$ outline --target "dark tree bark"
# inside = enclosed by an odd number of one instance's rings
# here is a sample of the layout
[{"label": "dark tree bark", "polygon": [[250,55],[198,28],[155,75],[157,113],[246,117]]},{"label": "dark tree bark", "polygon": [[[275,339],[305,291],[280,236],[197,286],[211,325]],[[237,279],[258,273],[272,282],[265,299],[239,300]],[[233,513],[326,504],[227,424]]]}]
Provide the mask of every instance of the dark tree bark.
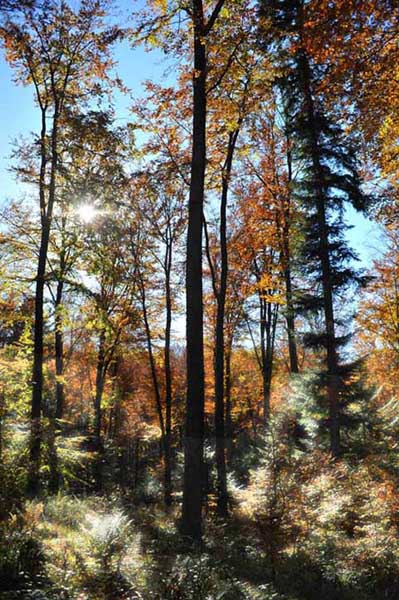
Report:
[{"label": "dark tree bark", "polygon": [[[156,407],[161,433],[161,443],[160,448],[164,461],[164,498],[166,506],[171,506],[171,482],[170,447],[167,442],[167,436],[159,381],[153,349],[152,337],[147,308],[145,285],[141,275],[139,275],[139,284],[144,323],[146,335],[147,349],[149,359],[151,375],[155,398]],[[169,414],[169,428],[171,425],[171,414]],[[169,341],[170,339],[170,323],[169,325]],[[170,436],[168,441],[170,442]]]},{"label": "dark tree bark", "polygon": [[46,106],[41,106],[42,125],[41,130],[41,158],[39,188],[41,227],[41,235],[35,293],[35,313],[33,343],[32,399],[31,400],[31,422],[28,485],[28,494],[35,495],[39,492],[39,479],[40,459],[42,438],[41,427],[43,380],[44,336],[44,295],[46,266],[53,210],[55,199],[58,156],[57,150],[59,107],[56,102],[52,120],[50,177],[47,203],[46,199],[46,174],[47,160],[46,139],[47,134],[46,121]]},{"label": "dark tree bark", "polygon": [[274,357],[275,335],[277,323],[278,309],[278,304],[273,305],[261,296],[265,293],[265,290],[259,290],[260,323],[261,366],[263,387],[263,420],[265,425],[268,425],[270,418],[270,399]]},{"label": "dark tree bark", "polygon": [[[299,373],[295,325],[295,313],[293,299],[293,293],[291,267],[291,250],[290,245],[291,223],[291,198],[289,193],[283,208],[283,221],[281,229],[281,254],[284,277],[285,285],[286,307],[286,316],[288,345],[290,365],[290,373]],[[290,141],[287,135],[287,151],[286,156],[287,160],[288,180],[289,187],[292,181],[292,158],[290,146]]]},{"label": "dark tree bark", "polygon": [[134,445],[134,466],[133,481],[133,485],[134,489],[137,489],[139,483],[140,473],[140,449],[141,451],[140,443],[140,439],[136,438]]},{"label": "dark tree bark", "polygon": [[105,342],[106,336],[104,328],[100,333],[99,338],[99,342],[97,358],[96,376],[94,406],[94,445],[97,455],[94,467],[94,474],[96,491],[101,493],[103,485],[103,466],[104,450],[102,436],[102,426],[103,416],[102,401],[105,381],[106,367]]},{"label": "dark tree bark", "polygon": [[320,244],[319,253],[321,265],[324,315],[325,321],[328,380],[327,390],[329,406],[330,448],[333,456],[337,458],[340,454],[339,396],[340,380],[338,372],[338,358],[336,346],[334,309],[333,302],[332,272],[330,262],[328,227],[326,215],[326,204],[324,191],[325,187],[323,167],[320,161],[319,143],[315,119],[315,113],[310,80],[309,66],[306,56],[302,53],[301,67],[307,117],[310,128],[309,134],[311,141],[311,157],[315,190],[317,195],[317,214],[320,237]]},{"label": "dark tree bark", "polygon": [[192,152],[189,203],[186,272],[186,306],[187,316],[186,329],[187,351],[187,390],[184,453],[184,464],[183,499],[181,529],[183,534],[194,540],[200,540],[202,535],[202,515],[204,470],[203,464],[204,414],[204,367],[203,344],[203,297],[202,274],[202,235],[204,192],[206,161],[206,91],[207,67],[206,40],[225,1],[219,0],[206,24],[202,0],[192,0],[193,43],[194,47]]},{"label": "dark tree bark", "polygon": [[172,246],[173,242],[169,231],[168,231],[166,243],[166,249],[164,265],[165,277],[165,298],[166,318],[165,331],[164,354],[165,384],[165,502],[166,506],[170,506],[172,502],[172,457],[171,453],[172,433],[172,380],[171,357],[170,349],[171,343],[172,303],[171,276],[172,262]]},{"label": "dark tree bark", "polygon": [[94,436],[96,451],[100,451],[102,444],[102,417],[103,413],[102,408],[102,401],[105,381],[106,359],[105,343],[106,339],[106,333],[104,329],[102,329],[99,336],[99,342],[97,359],[95,391],[94,406]]},{"label": "dark tree bark", "polygon": [[220,516],[227,516],[228,510],[228,502],[226,472],[225,408],[225,337],[224,332],[226,299],[228,275],[227,215],[227,200],[233,160],[239,129],[237,129],[229,134],[226,159],[222,175],[222,191],[220,209],[220,283],[218,291],[216,287],[216,282],[214,282],[214,289],[216,293],[217,306],[215,336],[215,422],[216,456],[218,486],[217,511]]},{"label": "dark tree bark", "polygon": [[204,407],[204,367],[203,344],[203,296],[202,273],[202,230],[205,170],[206,164],[206,72],[207,66],[206,49],[204,41],[204,22],[202,0],[193,0],[194,67],[193,86],[193,134],[187,245],[186,278],[186,320],[187,360],[187,391],[184,448],[184,473],[183,490],[182,533],[195,540],[199,540],[202,535],[203,471]]},{"label": "dark tree bark", "polygon": [[50,471],[49,484],[49,491],[54,494],[58,494],[60,483],[60,476],[58,468],[58,458],[56,442],[56,433],[58,429],[56,419],[62,419],[64,407],[64,385],[62,380],[64,371],[63,335],[62,324],[62,318],[61,309],[64,284],[63,275],[63,259],[61,256],[60,274],[60,278],[58,279],[54,305],[55,307],[55,352],[56,374],[56,405],[51,410],[49,416],[48,442],[49,452],[49,467]]},{"label": "dark tree bark", "polygon": [[225,349],[225,427],[226,449],[226,463],[228,465],[232,458],[233,442],[233,433],[232,410],[231,388],[232,386],[231,365],[232,345],[232,337],[230,337]]},{"label": "dark tree bark", "polygon": [[[275,338],[277,323],[279,305],[269,301],[268,297],[273,295],[273,289],[265,289],[260,286],[262,274],[258,260],[254,259],[254,270],[258,285],[259,315],[260,343],[260,356],[258,350],[255,350],[258,363],[262,374],[263,396],[263,421],[266,426],[269,424],[270,416],[270,400],[274,358]],[[256,349],[249,322],[247,322],[253,344]]]},{"label": "dark tree bark", "polygon": [[112,364],[112,394],[115,400],[113,406],[110,406],[108,423],[107,438],[112,440],[117,438],[120,429],[121,413],[121,399],[120,392],[118,388],[118,375],[120,364],[120,357],[116,356]]},{"label": "dark tree bark", "polygon": [[62,300],[64,285],[62,275],[57,284],[55,304],[55,350],[56,372],[56,408],[55,415],[56,419],[63,419],[65,401],[63,375],[64,377],[64,353],[63,330],[62,307]]},{"label": "dark tree bark", "polygon": [[290,373],[298,373],[299,371],[295,324],[295,312],[293,306],[293,301],[292,282],[290,262],[289,257],[288,260],[283,268],[284,270],[285,290],[286,302],[286,316],[287,330],[288,344],[290,367]]},{"label": "dark tree bark", "polygon": [[107,338],[107,331],[104,325],[99,333],[96,374],[94,405],[94,446],[97,453],[97,461],[95,467],[95,482],[97,491],[101,492],[102,488],[104,450],[103,431],[103,423],[104,419],[103,408],[103,397],[107,375],[109,371],[110,366],[113,362],[122,330],[121,326],[118,330],[113,332],[114,337],[111,343]]},{"label": "dark tree bark", "polygon": [[48,457],[49,465],[49,480],[48,484],[49,488],[49,492],[52,494],[56,494],[59,492],[60,484],[60,476],[58,462],[58,457],[56,443],[56,431],[54,415],[49,418],[48,439],[48,445],[49,459]]}]

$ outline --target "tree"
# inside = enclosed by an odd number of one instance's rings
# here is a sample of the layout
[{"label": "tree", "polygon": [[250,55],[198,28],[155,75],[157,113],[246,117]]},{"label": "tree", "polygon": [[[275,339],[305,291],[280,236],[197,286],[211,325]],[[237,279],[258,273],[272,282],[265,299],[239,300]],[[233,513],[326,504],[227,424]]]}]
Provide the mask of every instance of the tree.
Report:
[{"label": "tree", "polygon": [[251,145],[251,155],[256,155],[255,150],[261,148],[261,153],[257,162],[249,156],[247,160],[252,193],[256,192],[256,187],[252,182],[253,177],[261,186],[262,192],[260,202],[270,206],[272,219],[275,223],[275,232],[278,242],[279,260],[283,274],[285,287],[285,316],[287,327],[288,349],[291,374],[299,372],[296,333],[294,299],[295,295],[293,280],[293,268],[295,261],[294,253],[297,245],[298,233],[295,226],[298,219],[297,209],[295,205],[292,190],[295,183],[295,176],[292,158],[292,147],[288,125],[286,121],[286,115],[278,109],[278,101],[276,92],[271,98],[268,106],[263,106],[260,114],[255,117]]},{"label": "tree", "polygon": [[[397,203],[398,157],[398,88],[397,67],[398,63],[397,24],[399,13],[397,2],[390,0],[376,0],[372,2],[363,2],[359,0],[334,0],[330,2],[315,0],[308,5],[307,33],[306,38],[307,51],[316,63],[326,65],[321,90],[328,90],[326,98],[330,106],[338,103],[353,133],[361,139],[361,151],[364,156],[366,172],[375,193],[383,197],[390,191],[390,199]],[[382,97],[386,98],[387,102],[381,102]]]},{"label": "tree", "polygon": [[356,320],[358,331],[356,345],[360,352],[365,355],[371,384],[379,390],[378,397],[378,402],[389,401],[397,394],[397,373],[399,361],[399,241],[397,231],[391,226],[385,230],[386,249],[382,257],[375,261],[369,272],[371,281],[362,296],[359,303]]},{"label": "tree", "polygon": [[[248,296],[246,306],[246,323],[262,378],[263,388],[263,423],[267,426],[270,419],[270,401],[276,331],[279,308],[282,302],[282,286],[279,244],[274,201],[266,191],[256,183],[251,183],[244,189],[239,208],[239,216],[241,228],[240,253],[242,264],[242,269],[247,273],[249,286],[251,290]],[[252,299],[255,294],[258,316],[255,320],[259,326],[259,346],[253,331],[252,322],[253,304]]]},{"label": "tree", "polygon": [[126,185],[126,175],[122,164],[128,161],[128,154],[131,149],[131,137],[129,129],[114,126],[112,112],[91,110],[82,113],[75,109],[65,110],[63,129],[60,135],[59,153],[57,206],[54,218],[54,232],[50,241],[50,249],[52,254],[49,279],[56,279],[56,289],[53,293],[51,283],[49,287],[54,302],[55,312],[56,397],[56,418],[61,419],[63,414],[64,397],[63,370],[63,296],[65,289],[74,285],[73,276],[81,251],[83,231],[77,222],[81,218],[86,219],[85,215],[79,214],[86,209],[94,211],[93,216],[98,211],[100,204],[105,207],[109,197],[120,194]]},{"label": "tree", "polygon": [[4,224],[0,238],[1,280],[0,359],[0,453],[3,460],[4,438],[7,431],[7,422],[9,417],[26,419],[28,412],[30,385],[29,387],[32,343],[30,334],[32,322],[31,316],[33,303],[30,287],[32,279],[31,263],[37,251],[35,240],[35,225],[27,211],[16,202],[2,210],[1,217]]},{"label": "tree", "polygon": [[33,495],[38,491],[39,479],[43,377],[43,339],[44,317],[43,312],[46,266],[54,206],[57,198],[57,182],[59,163],[59,145],[65,108],[74,104],[86,102],[89,97],[102,94],[101,79],[105,80],[110,64],[109,47],[121,36],[118,28],[107,28],[104,24],[104,12],[100,2],[93,0],[75,13],[66,2],[49,1],[40,7],[27,8],[22,5],[19,13],[9,15],[4,21],[1,28],[1,37],[6,50],[7,59],[16,71],[18,80],[24,84],[32,84],[35,92],[35,99],[40,112],[41,130],[37,140],[39,151],[39,178],[35,182],[39,191],[41,230],[40,250],[37,268],[35,299],[34,344],[32,381],[30,471],[28,487]]},{"label": "tree", "polygon": [[29,8],[31,9],[35,7],[39,4],[36,0],[0,0],[0,12],[16,12],[24,8]]},{"label": "tree", "polygon": [[[226,516],[228,511],[228,501],[226,472],[225,421],[225,325],[229,270],[228,253],[228,204],[231,185],[234,181],[236,156],[242,131],[249,117],[257,108],[264,92],[266,76],[265,62],[254,56],[254,12],[252,7],[245,3],[241,3],[229,10],[230,20],[222,20],[217,23],[209,49],[212,74],[208,86],[208,102],[211,112],[208,135],[209,141],[210,159],[213,169],[209,176],[210,180],[219,179],[215,192],[220,193],[217,244],[217,261],[212,259],[209,244],[209,235],[206,240],[207,252],[212,282],[212,288],[216,302],[214,363],[215,381],[215,431],[216,461],[218,481],[218,513],[222,516]],[[233,14],[240,20],[240,27],[236,26]]]},{"label": "tree", "polygon": [[182,532],[194,540],[200,540],[202,533],[203,469],[204,407],[203,312],[202,263],[202,242],[204,191],[206,162],[207,69],[207,45],[215,23],[224,4],[224,0],[218,0],[207,17],[202,0],[193,0],[189,12],[192,22],[194,56],[193,60],[192,149],[188,217],[188,225],[186,259],[186,319],[187,363],[187,389],[185,439],[185,456],[182,525]]},{"label": "tree", "polygon": [[295,160],[301,162],[302,169],[296,188],[296,193],[306,211],[303,250],[303,272],[314,287],[302,296],[301,304],[304,311],[323,312],[325,322],[321,331],[309,333],[306,337],[308,344],[315,348],[324,348],[326,355],[326,391],[328,399],[330,446],[333,457],[341,453],[340,433],[344,403],[342,376],[349,369],[340,363],[339,348],[348,340],[347,335],[337,335],[337,326],[342,323],[336,318],[334,302],[350,285],[360,281],[350,264],[354,257],[344,238],[345,225],[342,218],[343,202],[347,201],[357,208],[362,208],[366,202],[362,192],[353,142],[345,137],[334,112],[330,110],[318,88],[324,72],[324,65],[316,63],[308,53],[306,41],[307,5],[301,0],[288,1],[282,0],[263,6],[265,16],[270,17],[276,28],[276,37],[280,44],[280,56],[283,74],[281,89],[289,120]]},{"label": "tree", "polygon": [[106,379],[111,367],[115,360],[122,336],[128,326],[136,326],[136,316],[133,289],[136,285],[133,267],[130,261],[126,260],[125,253],[126,248],[122,242],[127,240],[125,227],[114,218],[110,218],[106,215],[97,219],[87,233],[89,240],[85,254],[86,262],[86,272],[93,282],[93,287],[86,292],[91,306],[91,318],[88,325],[95,333],[97,338],[96,371],[93,402],[94,412],[93,437],[97,460],[95,475],[97,491],[102,491],[102,464],[104,451],[102,429],[103,431],[103,401]]},{"label": "tree", "polygon": [[[134,182],[133,195],[136,204],[135,213],[143,215],[138,226],[136,221],[131,232],[131,250],[136,266],[135,276],[137,281],[139,301],[141,305],[148,354],[161,435],[161,439],[164,464],[164,497],[167,508],[172,502],[172,413],[173,389],[171,351],[172,319],[176,293],[174,287],[173,267],[176,253],[185,227],[183,215],[183,203],[186,187],[184,181],[180,180],[173,161],[164,162],[164,158],[158,158],[147,165],[146,173],[138,176]],[[163,382],[159,378],[154,349],[154,337],[163,337]],[[162,334],[158,333],[160,328],[160,311],[164,311],[164,323]],[[155,325],[151,323],[154,319],[151,315],[155,308]],[[161,299],[157,298],[157,290],[161,290]]]}]

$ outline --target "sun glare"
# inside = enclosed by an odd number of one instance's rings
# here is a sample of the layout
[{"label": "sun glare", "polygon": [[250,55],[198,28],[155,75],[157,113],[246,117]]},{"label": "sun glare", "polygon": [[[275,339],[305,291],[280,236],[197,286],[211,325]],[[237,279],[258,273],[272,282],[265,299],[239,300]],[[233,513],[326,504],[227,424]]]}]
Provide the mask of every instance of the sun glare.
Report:
[{"label": "sun glare", "polygon": [[93,221],[96,216],[97,216],[98,212],[94,206],[89,204],[81,204],[77,209],[77,214],[80,220],[85,223],[89,223]]}]

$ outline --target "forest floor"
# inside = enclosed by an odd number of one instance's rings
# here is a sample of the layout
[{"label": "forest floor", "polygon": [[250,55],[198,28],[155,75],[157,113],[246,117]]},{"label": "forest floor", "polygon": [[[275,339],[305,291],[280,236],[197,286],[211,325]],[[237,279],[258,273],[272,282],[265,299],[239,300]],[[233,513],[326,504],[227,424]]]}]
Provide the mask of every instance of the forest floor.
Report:
[{"label": "forest floor", "polygon": [[[130,474],[118,469],[110,451],[103,475],[103,494],[93,493],[93,454],[86,451],[81,436],[65,437],[58,445],[59,464],[66,489],[54,495],[44,488],[41,498],[26,498],[26,468],[23,449],[23,433],[13,431],[14,441],[0,466],[0,600],[225,600],[399,600],[399,515],[397,467],[388,454],[348,457],[334,462],[328,452],[316,450],[287,453],[287,446],[281,443],[265,452],[246,443],[229,477],[230,515],[226,521],[216,517],[215,477],[211,475],[204,518],[204,536],[201,544],[193,545],[178,532],[181,507],[181,465],[176,461],[173,507],[168,511],[163,506],[162,473],[155,462],[127,485],[116,483]],[[43,465],[42,484],[50,467]]]},{"label": "forest floor", "polygon": [[155,504],[135,505],[128,496],[117,495],[113,497],[86,496],[82,497],[60,494],[46,499],[26,502],[23,511],[16,513],[4,528],[1,560],[3,572],[8,560],[7,577],[0,582],[0,599],[5,600],[20,598],[42,600],[318,600],[371,600],[396,599],[397,595],[376,595],[352,584],[348,586],[326,567],[327,556],[319,556],[319,564],[313,564],[309,555],[302,552],[300,547],[281,552],[277,547],[273,549],[262,534],[262,526],[237,514],[227,523],[214,518],[208,520],[202,546],[192,547],[178,534],[176,509],[168,513]]},{"label": "forest floor", "polygon": [[[14,516],[9,525],[10,547],[14,553],[20,549],[20,561],[14,566],[10,555],[9,582],[2,581],[0,599],[27,598],[43,599],[51,598],[84,600],[193,599],[285,599],[289,597],[277,593],[271,581],[270,565],[261,551],[253,545],[256,540],[246,532],[246,524],[233,521],[228,525],[214,520],[209,525],[202,545],[196,547],[190,546],[179,534],[176,526],[177,516],[174,511],[167,513],[156,505],[130,506],[126,498],[83,497],[59,495],[45,500],[27,502],[23,513]],[[27,570],[18,571],[15,567]]]}]

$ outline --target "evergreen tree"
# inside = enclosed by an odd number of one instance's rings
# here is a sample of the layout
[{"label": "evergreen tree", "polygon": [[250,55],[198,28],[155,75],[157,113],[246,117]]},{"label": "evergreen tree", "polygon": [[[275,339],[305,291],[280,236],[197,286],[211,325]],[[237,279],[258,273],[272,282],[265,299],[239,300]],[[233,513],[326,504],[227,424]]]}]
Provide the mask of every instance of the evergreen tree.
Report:
[{"label": "evergreen tree", "polygon": [[348,203],[362,211],[366,203],[357,169],[356,147],[353,139],[344,134],[337,111],[329,106],[326,94],[321,88],[325,68],[322,61],[316,61],[307,49],[306,38],[306,12],[308,3],[303,0],[276,0],[261,4],[262,13],[272,24],[272,43],[280,50],[276,52],[280,73],[279,84],[282,102],[288,116],[288,127],[293,146],[293,158],[300,170],[293,191],[304,211],[303,238],[300,261],[306,288],[298,302],[298,311],[314,317],[313,322],[318,323],[304,337],[305,344],[314,349],[323,350],[324,363],[318,374],[318,386],[322,392],[318,396],[322,407],[328,405],[328,415],[324,422],[328,424],[332,456],[341,454],[341,427],[351,419],[346,408],[354,400],[349,384],[359,363],[343,364],[341,352],[350,338],[348,319],[341,317],[340,303],[353,285],[363,283],[363,279],[353,267],[356,256],[348,245],[345,236],[344,204]]}]

